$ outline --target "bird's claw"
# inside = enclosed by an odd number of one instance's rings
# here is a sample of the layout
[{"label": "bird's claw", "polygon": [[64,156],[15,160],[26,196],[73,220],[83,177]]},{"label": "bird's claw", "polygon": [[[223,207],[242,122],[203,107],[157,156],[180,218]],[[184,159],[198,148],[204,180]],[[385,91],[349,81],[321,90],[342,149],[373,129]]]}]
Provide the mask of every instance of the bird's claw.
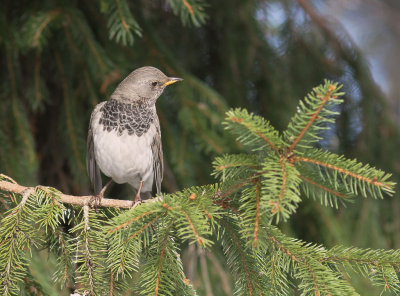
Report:
[{"label": "bird's claw", "polygon": [[101,203],[101,201],[103,198],[103,194],[99,193],[101,194],[96,195],[92,195],[89,200],[89,203],[88,203],[90,207],[95,209],[96,213],[98,213],[98,209]]}]

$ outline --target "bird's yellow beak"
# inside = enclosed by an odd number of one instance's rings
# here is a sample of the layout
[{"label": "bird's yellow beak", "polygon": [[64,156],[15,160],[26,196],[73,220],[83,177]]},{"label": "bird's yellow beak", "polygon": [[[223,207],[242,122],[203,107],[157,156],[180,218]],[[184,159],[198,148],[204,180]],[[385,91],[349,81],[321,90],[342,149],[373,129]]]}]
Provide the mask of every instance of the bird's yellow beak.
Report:
[{"label": "bird's yellow beak", "polygon": [[165,87],[172,84],[183,80],[182,78],[172,77],[168,77],[168,81],[163,84],[162,86]]}]

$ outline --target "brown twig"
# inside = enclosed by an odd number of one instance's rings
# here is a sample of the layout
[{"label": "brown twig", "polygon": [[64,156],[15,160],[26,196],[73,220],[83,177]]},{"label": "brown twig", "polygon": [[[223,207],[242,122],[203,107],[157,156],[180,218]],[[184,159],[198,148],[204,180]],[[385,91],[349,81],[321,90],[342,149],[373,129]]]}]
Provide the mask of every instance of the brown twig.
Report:
[{"label": "brown twig", "polygon": [[[60,202],[80,206],[85,206],[93,196],[90,195],[86,196],[78,196],[63,194],[62,193],[58,196]],[[35,187],[27,187],[18,184],[2,180],[0,182],[0,190],[14,193],[18,194],[22,194],[28,190],[35,190]],[[110,199],[103,198],[99,203],[99,207],[103,207],[126,208],[131,208],[133,205],[133,201],[128,200],[124,200]],[[153,200],[151,199],[142,202],[148,202]]]}]

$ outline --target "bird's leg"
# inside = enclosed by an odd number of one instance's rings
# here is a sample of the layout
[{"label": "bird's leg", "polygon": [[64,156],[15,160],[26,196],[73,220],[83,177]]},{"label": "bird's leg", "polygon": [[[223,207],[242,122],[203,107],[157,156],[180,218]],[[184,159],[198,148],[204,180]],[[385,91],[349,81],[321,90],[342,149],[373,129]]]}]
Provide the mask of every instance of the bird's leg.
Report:
[{"label": "bird's leg", "polygon": [[141,201],[141,199],[140,195],[143,184],[143,181],[140,181],[139,187],[135,198],[134,203],[135,204],[139,201]]},{"label": "bird's leg", "polygon": [[88,204],[92,204],[94,201],[94,207],[96,210],[97,213],[97,208],[99,207],[100,203],[103,198],[106,191],[112,182],[114,180],[110,179],[98,194],[94,196],[93,195]]}]

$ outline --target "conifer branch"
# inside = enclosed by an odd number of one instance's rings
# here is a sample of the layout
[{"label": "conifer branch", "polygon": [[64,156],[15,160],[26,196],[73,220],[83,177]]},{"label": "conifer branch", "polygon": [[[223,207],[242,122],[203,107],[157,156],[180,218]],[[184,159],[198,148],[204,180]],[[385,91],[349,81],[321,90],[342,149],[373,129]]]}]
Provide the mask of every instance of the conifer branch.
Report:
[{"label": "conifer branch", "polygon": [[274,214],[279,211],[281,211],[281,202],[285,194],[287,182],[286,160],[286,159],[282,157],[281,157],[279,161],[280,161],[281,170],[282,176],[282,182],[280,190],[279,197],[276,202],[273,202],[273,204],[272,213]]},{"label": "conifer branch", "polygon": [[254,234],[253,247],[257,247],[258,240],[258,236],[260,219],[260,190],[259,186],[258,181],[255,181],[255,192],[256,202],[255,200],[256,206],[256,212],[254,228]]},{"label": "conifer branch", "polygon": [[157,296],[159,291],[161,274],[163,262],[166,251],[167,245],[167,241],[170,233],[170,229],[172,226],[172,222],[169,226],[167,232],[166,230],[163,239],[161,243],[160,253],[157,270],[156,277],[156,284],[154,294],[154,296]]},{"label": "conifer branch", "polygon": [[334,190],[316,182],[313,180],[301,175],[298,175],[298,177],[304,181],[309,183],[321,189],[334,195],[338,197],[345,198],[349,198],[349,195],[342,193],[341,193],[336,190]]},{"label": "conifer branch", "polygon": [[[277,149],[274,143],[264,135],[260,132],[256,130],[254,131],[253,131],[256,135],[266,142],[272,149],[276,151]],[[251,130],[251,126],[250,125],[245,123],[243,119],[244,118],[237,118],[231,117],[227,119],[230,120],[233,122],[238,123],[242,125],[248,129]]]},{"label": "conifer branch", "polygon": [[86,203],[83,208],[84,218],[83,216],[84,222],[84,227],[83,229],[85,241],[84,242],[84,257],[87,261],[82,264],[86,265],[87,269],[87,276],[89,281],[90,293],[89,295],[94,295],[97,293],[95,292],[96,288],[95,285],[93,272],[94,272],[93,268],[93,264],[92,260],[93,260],[90,247],[88,232],[89,230],[89,207]]},{"label": "conifer branch", "polygon": [[182,0],[184,4],[188,10],[188,12],[192,15],[194,15],[194,11],[192,6],[186,1],[188,0]]},{"label": "conifer branch", "polygon": [[204,11],[204,1],[196,0],[167,0],[173,10],[174,14],[180,15],[182,23],[185,25],[189,24],[190,21],[194,26],[199,26],[205,23],[207,16]]},{"label": "conifer branch", "polygon": [[116,1],[117,9],[121,22],[122,25],[126,32],[129,32],[129,26],[126,21],[121,9],[121,5],[120,0],[114,0]]},{"label": "conifer branch", "polygon": [[240,251],[240,257],[242,265],[247,281],[248,294],[251,295],[252,295],[253,291],[253,285],[251,280],[250,279],[251,275],[250,274],[249,268],[246,261],[244,257],[244,252],[245,252],[242,248],[242,246],[239,241],[239,239],[228,227],[228,231],[229,231],[234,243],[236,248]]},{"label": "conifer branch", "polygon": [[291,250],[287,248],[274,236],[269,233],[268,232],[268,237],[274,245],[276,245],[280,251],[289,256],[294,262],[298,262],[304,264],[308,270],[312,278],[313,282],[314,289],[315,295],[319,295],[319,290],[317,282],[315,273],[311,266],[306,262],[297,256],[298,255],[293,254]]},{"label": "conifer branch", "polygon": [[208,219],[212,219],[213,217],[211,213],[205,209],[205,208],[199,201],[198,203],[197,195],[196,193],[192,193],[189,197],[189,199],[195,203],[197,207],[199,207],[205,214]]},{"label": "conifer branch", "polygon": [[193,233],[194,234],[196,239],[200,246],[204,244],[203,240],[197,231],[193,223],[188,214],[185,210],[182,209],[181,212],[183,213],[189,224],[191,229],[192,229]]},{"label": "conifer branch", "polygon": [[139,230],[135,232],[126,239],[129,240],[137,236],[147,229],[150,226],[156,222],[154,221],[157,221],[160,217],[161,216],[157,216],[155,217],[140,228]]},{"label": "conifer branch", "polygon": [[351,171],[332,164],[314,159],[300,156],[296,156],[293,161],[296,161],[310,163],[331,169],[340,173],[354,178],[367,183],[375,186],[382,187],[387,190],[392,190],[392,186],[390,184],[379,181],[377,177],[371,178],[366,177],[362,175],[352,172]]},{"label": "conifer branch", "polygon": [[76,239],[73,246],[76,251],[76,262],[77,266],[76,271],[78,292],[89,291],[88,295],[104,295],[104,291],[108,285],[103,285],[103,284],[107,278],[108,270],[105,265],[106,257],[107,243],[103,226],[101,222],[102,213],[91,210],[88,204],[86,204],[81,211],[80,219],[79,223],[72,228],[70,232],[76,234]]},{"label": "conifer branch", "polygon": [[43,31],[50,22],[58,16],[61,12],[59,9],[48,12],[48,13],[47,17],[42,21],[33,37],[31,46],[33,47],[37,47],[41,36]]},{"label": "conifer branch", "polygon": [[124,228],[130,224],[135,222],[141,219],[146,216],[155,213],[152,211],[148,211],[125,222],[113,228],[108,231],[109,234],[119,230],[123,228]]},{"label": "conifer branch", "polygon": [[[225,124],[228,128],[233,130],[239,136],[238,140],[245,143],[250,141],[243,141],[244,139],[248,140],[249,137],[248,134],[252,134],[255,135],[267,144],[273,151],[277,151],[277,147],[276,144],[280,142],[279,136],[276,130],[264,119],[262,117],[251,114],[249,114],[246,110],[237,109],[227,112],[227,116]],[[235,130],[235,125],[240,125],[246,129]],[[252,140],[255,142],[254,145],[258,145],[259,149],[259,142]],[[233,124],[229,123],[230,120]]]},{"label": "conifer branch", "polygon": [[[335,91],[336,87],[334,84],[330,85],[329,90],[321,99],[321,103],[319,106],[311,116],[309,120],[305,126],[300,132],[296,138],[293,141],[288,150],[288,153],[292,152],[303,137],[316,120],[323,109],[330,99],[334,97],[331,96],[334,91]],[[319,97],[322,95],[317,93],[316,96]]]},{"label": "conifer branch", "polygon": [[120,42],[124,45],[133,45],[134,39],[133,33],[142,37],[141,28],[132,14],[129,6],[126,0],[116,0],[110,1],[104,5],[103,12],[107,13],[108,15],[107,25],[109,30],[109,39],[115,39],[116,42]]},{"label": "conifer branch", "polygon": [[2,264],[0,266],[0,292],[5,295],[19,294],[19,284],[22,282],[25,275],[29,260],[29,256],[27,255],[31,250],[31,245],[36,245],[39,240],[37,231],[33,228],[34,218],[30,213],[33,209],[34,202],[29,199],[29,198],[33,192],[33,188],[26,188],[21,193],[22,199],[18,205],[6,216],[1,220],[0,231],[0,260]]},{"label": "conifer branch", "polygon": [[295,239],[288,238],[284,235],[275,227],[267,226],[267,236],[271,243],[271,245],[284,255],[288,256],[293,263],[294,267],[294,277],[301,279],[302,283],[300,286],[304,291],[312,291],[316,296],[325,291],[327,295],[358,295],[350,283],[342,279],[338,279],[338,275],[337,266],[329,266],[328,264],[324,264],[317,258],[322,258],[327,255],[327,250],[323,246],[307,244]]},{"label": "conifer branch", "polygon": [[68,243],[64,238],[64,233],[58,230],[54,232],[55,239],[53,245],[50,245],[50,249],[54,252],[58,253],[57,265],[57,269],[53,277],[54,280],[61,283],[61,287],[64,287],[69,280],[70,272],[71,254]]}]

